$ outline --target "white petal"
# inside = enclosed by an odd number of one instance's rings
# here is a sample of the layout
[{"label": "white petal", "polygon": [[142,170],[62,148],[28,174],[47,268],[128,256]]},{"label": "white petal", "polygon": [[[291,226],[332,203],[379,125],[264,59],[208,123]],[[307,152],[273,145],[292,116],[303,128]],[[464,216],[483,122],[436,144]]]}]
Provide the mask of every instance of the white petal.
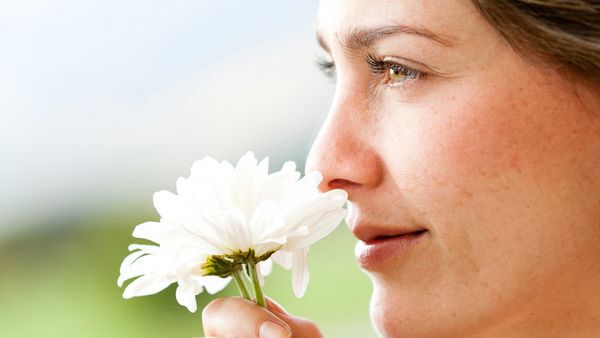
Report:
[{"label": "white petal", "polygon": [[261,274],[264,276],[267,276],[271,274],[272,270],[273,264],[271,259],[269,259],[258,263],[258,267],[259,266],[261,270]]},{"label": "white petal", "polygon": [[217,224],[220,224],[220,228],[214,229],[219,231],[218,235],[210,239],[232,250],[237,250],[246,251],[252,247],[252,238],[250,229],[247,224],[243,213],[238,208],[232,208],[228,210],[212,214],[218,218]]},{"label": "white petal", "polygon": [[189,311],[193,313],[197,311],[197,306],[194,289],[190,282],[180,281],[177,283],[179,284],[176,290],[176,298],[179,304],[186,307]]},{"label": "white petal", "polygon": [[270,251],[276,251],[282,248],[285,244],[281,244],[281,243],[285,243],[286,241],[287,236],[283,236],[279,238],[273,238],[273,240],[269,239],[268,241],[260,243],[253,244],[253,249],[254,249],[257,256],[263,255],[264,254]]},{"label": "white petal", "polygon": [[282,202],[285,196],[289,194],[289,191],[300,177],[300,173],[295,170],[296,166],[294,162],[288,161],[282,167],[281,171],[270,174],[261,182],[259,197],[259,201],[273,200],[275,201]]},{"label": "white petal", "polygon": [[310,229],[310,233],[305,236],[301,236],[289,238],[287,242],[282,249],[289,251],[292,251],[309,246],[321,239],[333,231],[341,222],[347,213],[346,209],[339,209],[327,213],[321,216],[318,221],[311,225]]},{"label": "white petal", "polygon": [[177,195],[182,196],[183,196],[189,193],[188,182],[189,181],[182,177],[179,177],[176,181],[176,187]]},{"label": "white petal", "polygon": [[[241,158],[237,164],[232,178],[231,193],[233,205],[240,209],[244,214],[246,219],[250,219],[257,203],[259,182],[266,176],[266,173],[262,173],[257,166],[257,161],[252,152],[249,152]],[[261,163],[264,168],[264,161]]]},{"label": "white petal", "polygon": [[283,174],[291,174],[296,173],[296,166],[295,162],[291,161],[286,161],[283,165],[281,170],[279,171]]},{"label": "white petal", "polygon": [[126,280],[133,277],[143,274],[152,272],[153,270],[150,269],[139,272],[140,273],[133,271],[143,269],[145,263],[143,262],[149,259],[152,260],[155,254],[159,253],[159,247],[151,245],[145,245],[133,244],[129,246],[129,251],[140,250],[131,253],[124,259],[120,267],[120,271],[121,275],[119,278],[118,283],[121,284]]},{"label": "white petal", "polygon": [[304,294],[307,288],[309,278],[309,274],[308,270],[307,261],[308,248],[303,248],[305,249],[298,250],[293,253],[292,270],[292,281],[294,293],[297,297],[302,297]]},{"label": "white petal", "polygon": [[153,197],[154,205],[159,214],[163,219],[172,220],[178,220],[179,218],[178,214],[181,208],[178,200],[178,196],[166,190],[164,190],[154,193]]},{"label": "white petal", "polygon": [[258,165],[258,173],[262,176],[264,176],[268,175],[269,162],[269,158],[267,157],[266,156],[263,160],[262,159]]},{"label": "white petal", "polygon": [[323,194],[329,198],[329,199],[338,201],[340,202],[339,207],[342,207],[343,205],[346,201],[348,197],[348,193],[345,191],[341,189],[336,189],[328,191]]},{"label": "white petal", "polygon": [[130,251],[139,250],[143,251],[147,253],[154,253],[158,251],[159,249],[159,247],[155,245],[139,244],[132,244],[128,246],[128,250]]},{"label": "white petal", "polygon": [[120,272],[121,272],[127,268],[140,257],[145,254],[147,254],[147,252],[143,250],[139,250],[131,253],[127,256],[125,258],[121,264],[120,268]]},{"label": "white petal", "polygon": [[145,275],[135,280],[128,285],[124,291],[123,298],[127,299],[138,296],[142,296],[154,294],[161,291],[170,285],[171,281],[167,281],[157,274],[151,274],[149,275]]},{"label": "white petal", "polygon": [[194,230],[194,234],[208,243],[206,246],[211,246],[217,250],[214,254],[230,254],[236,243],[231,238],[230,219],[231,217],[227,210],[211,211],[213,210],[204,212],[200,215],[203,225],[202,229]]},{"label": "white petal", "polygon": [[251,165],[256,166],[257,161],[253,152],[254,151],[248,151],[241,157],[236,166]]},{"label": "white petal", "polygon": [[272,264],[273,266],[271,259],[267,259],[269,260],[262,261],[258,263],[256,267],[258,273],[257,273],[260,285],[264,287],[264,277],[268,275],[272,272]]},{"label": "white petal", "polygon": [[271,257],[272,260],[283,268],[288,270],[292,268],[292,254],[291,252],[281,251],[282,250],[275,252]]},{"label": "white petal", "polygon": [[192,174],[195,174],[195,172],[201,176],[207,176],[205,175],[210,174],[216,170],[214,169],[219,167],[219,162],[213,158],[209,157],[205,157],[201,160],[195,161],[192,165]]},{"label": "white petal", "polygon": [[172,229],[169,225],[165,223],[153,222],[146,222],[136,226],[133,232],[132,236],[138,238],[147,239],[157,243],[160,243],[161,240],[165,235],[168,232]]},{"label": "white petal", "polygon": [[[254,213],[250,222],[249,226],[252,232],[252,240],[254,244],[268,239],[271,241],[278,241],[272,237],[278,235],[281,237],[280,232],[285,224],[285,219],[278,206],[274,201],[267,201],[260,204]],[[279,244],[283,244],[286,238],[284,235],[283,238],[279,238]],[[263,252],[258,254],[262,254]]]},{"label": "white petal", "polygon": [[156,259],[152,255],[147,255],[143,252],[136,252],[126,257],[121,266],[119,279],[118,277],[118,282],[117,282],[120,288],[124,282],[129,279],[142,275],[151,273],[156,272],[157,267],[155,263]]},{"label": "white petal", "polygon": [[304,223],[305,223],[308,218],[313,218],[324,213],[332,210],[341,209],[343,203],[336,200],[332,200],[328,198],[323,194],[316,196],[313,194],[306,194],[305,198],[296,197],[287,204],[286,213],[286,221],[288,225],[288,228],[292,228]]},{"label": "white petal", "polygon": [[224,289],[231,280],[231,277],[221,278],[217,276],[202,276],[204,277],[200,277],[203,284],[207,292],[211,294],[214,294]]}]

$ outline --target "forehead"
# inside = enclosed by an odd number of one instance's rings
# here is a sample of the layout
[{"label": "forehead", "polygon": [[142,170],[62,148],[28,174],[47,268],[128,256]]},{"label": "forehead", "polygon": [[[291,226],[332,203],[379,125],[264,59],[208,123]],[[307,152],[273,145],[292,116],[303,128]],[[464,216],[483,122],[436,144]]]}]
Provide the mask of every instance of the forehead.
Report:
[{"label": "forehead", "polygon": [[357,28],[371,28],[384,26],[399,25],[422,29],[458,42],[470,39],[468,35],[481,30],[481,26],[485,25],[483,20],[469,0],[320,0],[317,31],[326,41],[336,37],[338,38]]}]

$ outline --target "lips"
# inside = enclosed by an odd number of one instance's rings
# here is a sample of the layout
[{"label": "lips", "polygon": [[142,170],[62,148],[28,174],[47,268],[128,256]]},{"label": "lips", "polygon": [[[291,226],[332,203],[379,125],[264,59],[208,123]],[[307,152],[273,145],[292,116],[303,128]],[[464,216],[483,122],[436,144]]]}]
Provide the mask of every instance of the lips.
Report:
[{"label": "lips", "polygon": [[364,242],[369,242],[387,238],[387,237],[391,237],[400,236],[416,232],[426,231],[425,228],[415,226],[409,227],[388,226],[374,225],[363,223],[359,223],[359,224],[352,226],[352,231],[355,236],[360,240]]},{"label": "lips", "polygon": [[426,229],[418,227],[388,227],[359,224],[351,230],[359,240],[356,245],[355,250],[356,257],[361,267],[367,270],[374,270],[383,265],[389,260],[396,259],[407,254],[414,247],[429,233]]}]

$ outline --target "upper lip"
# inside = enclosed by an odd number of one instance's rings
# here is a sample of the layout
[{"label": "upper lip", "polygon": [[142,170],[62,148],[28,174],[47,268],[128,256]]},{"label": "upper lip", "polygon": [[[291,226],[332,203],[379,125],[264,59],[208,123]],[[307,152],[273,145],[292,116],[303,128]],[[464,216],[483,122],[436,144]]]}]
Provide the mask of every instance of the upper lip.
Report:
[{"label": "upper lip", "polygon": [[384,238],[389,237],[399,236],[415,232],[423,231],[428,230],[424,228],[417,226],[393,226],[383,225],[364,223],[358,223],[352,227],[352,233],[360,240],[364,242],[370,242],[375,240]]}]

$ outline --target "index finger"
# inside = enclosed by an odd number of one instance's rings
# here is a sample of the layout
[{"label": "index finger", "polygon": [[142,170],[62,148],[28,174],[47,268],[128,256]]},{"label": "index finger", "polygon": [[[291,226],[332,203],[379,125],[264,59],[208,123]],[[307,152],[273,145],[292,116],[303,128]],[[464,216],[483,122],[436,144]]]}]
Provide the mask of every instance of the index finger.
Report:
[{"label": "index finger", "polygon": [[272,313],[253,302],[239,297],[231,297],[227,298],[220,298],[213,301],[205,307],[202,314],[203,320],[203,326],[205,334],[225,338],[241,337],[254,338],[286,338],[291,337],[291,329],[287,324]]}]

